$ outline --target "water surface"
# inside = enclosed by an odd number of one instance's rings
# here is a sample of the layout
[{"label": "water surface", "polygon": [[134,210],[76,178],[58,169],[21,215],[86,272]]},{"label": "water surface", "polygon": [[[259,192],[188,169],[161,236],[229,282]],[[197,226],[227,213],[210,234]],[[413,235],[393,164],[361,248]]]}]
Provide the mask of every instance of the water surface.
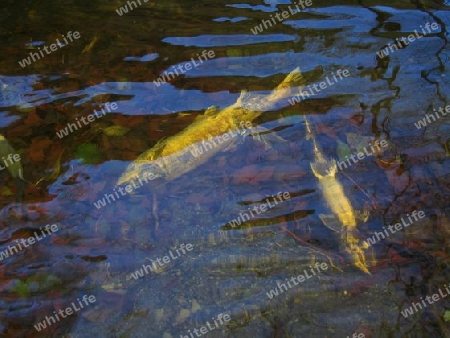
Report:
[{"label": "water surface", "polygon": [[[347,337],[356,333],[371,337],[448,337],[449,298],[444,298],[405,318],[401,313],[415,302],[439,292],[449,281],[450,143],[448,115],[433,112],[449,103],[449,4],[441,1],[401,2],[352,1],[312,1],[312,5],[254,34],[256,26],[294,5],[289,1],[234,3],[221,1],[147,2],[121,15],[115,11],[127,2],[116,1],[64,2],[39,4],[29,1],[12,2],[0,8],[0,37],[4,51],[0,55],[0,132],[21,158],[26,185],[22,199],[18,183],[6,169],[0,171],[1,251],[32,235],[48,224],[58,224],[58,231],[1,261],[1,331],[7,337],[169,337],[186,336],[225,313],[232,319],[208,332],[209,337]],[[93,203],[114,192],[116,181],[131,161],[161,140],[184,130],[211,105],[223,109],[236,101],[243,89],[254,95],[266,95],[297,67],[301,68],[307,86],[318,85],[341,70],[350,74],[292,105],[283,99],[252,122],[285,140],[265,143],[248,135],[236,139],[236,144],[216,154],[204,164],[171,182],[155,181],[98,209]],[[427,216],[377,243],[366,252],[370,276],[354,266],[337,233],[324,226],[319,215],[331,213],[309,164],[314,160],[313,143],[308,138],[303,115],[310,120],[325,155],[340,160],[368,145],[371,139],[386,140],[388,147],[337,172],[337,177],[356,210],[369,212],[369,219],[356,225],[363,241],[416,210]],[[95,295],[96,302],[39,332],[33,326],[85,295]],[[314,266],[325,262],[329,268],[269,300],[267,292]],[[291,197],[236,227],[229,226],[239,215],[280,193],[288,192]],[[439,28],[381,58],[381,51],[427,24],[435,23]],[[79,31],[80,37],[22,68],[18,62],[67,36]],[[60,138],[56,132],[105,107],[106,103],[116,103],[118,107]],[[169,262],[136,280],[130,275],[146,264],[169,255]],[[191,63],[191,69],[165,82],[158,81],[165,73]],[[197,64],[203,51],[213,51],[215,56]],[[418,127],[426,113],[440,117]],[[191,244],[193,250],[177,255],[180,244]]]}]

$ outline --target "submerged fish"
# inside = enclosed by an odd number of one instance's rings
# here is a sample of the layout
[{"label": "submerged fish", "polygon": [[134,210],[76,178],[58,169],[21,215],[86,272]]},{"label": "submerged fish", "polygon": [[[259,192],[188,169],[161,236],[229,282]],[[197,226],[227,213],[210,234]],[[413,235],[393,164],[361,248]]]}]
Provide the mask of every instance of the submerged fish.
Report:
[{"label": "submerged fish", "polygon": [[[336,177],[337,165],[335,160],[326,158],[317,143],[306,117],[304,115],[308,138],[313,140],[315,160],[310,163],[312,171],[319,180],[319,185],[325,200],[333,213],[332,215],[319,215],[324,225],[341,234],[341,241],[346,250],[352,257],[354,265],[364,272],[370,274],[366,264],[364,249],[368,247],[366,243],[360,245],[356,228],[357,222],[357,214],[353,208],[350,201],[345,194],[342,184]],[[368,215],[365,215],[365,221]]]},{"label": "submerged fish", "polygon": [[129,166],[119,179],[117,185],[127,184],[134,180],[150,175],[170,181],[200,166],[220,151],[225,150],[236,142],[235,136],[245,133],[247,128],[257,132],[259,128],[248,128],[252,121],[261,115],[263,111],[270,110],[276,106],[277,102],[293,95],[292,87],[301,83],[302,77],[298,66],[269,94],[265,96],[250,96],[246,91],[242,91],[236,103],[220,111],[216,108],[212,107],[207,110],[203,116],[199,116],[192,124],[179,133],[159,142],[153,147],[143,153],[134,161]]}]

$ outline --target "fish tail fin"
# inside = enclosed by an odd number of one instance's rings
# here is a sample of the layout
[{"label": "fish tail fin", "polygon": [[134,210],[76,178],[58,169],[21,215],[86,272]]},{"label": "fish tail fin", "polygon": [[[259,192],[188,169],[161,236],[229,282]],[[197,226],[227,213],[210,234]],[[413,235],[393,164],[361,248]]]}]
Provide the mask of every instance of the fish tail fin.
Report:
[{"label": "fish tail fin", "polygon": [[289,88],[296,85],[300,85],[304,82],[304,78],[301,72],[300,67],[296,67],[294,70],[289,73],[286,77],[275,89],[276,90],[280,90],[284,89]]},{"label": "fish tail fin", "polygon": [[277,86],[269,96],[268,100],[277,100],[283,98],[289,97],[295,94],[293,88],[297,86],[302,86],[305,82],[304,78],[300,70],[300,67],[297,67],[287,75],[283,81]]},{"label": "fish tail fin", "polygon": [[312,170],[314,174],[317,178],[321,179],[325,177],[334,177],[337,171],[337,167],[336,162],[335,160],[330,160],[326,161],[319,161],[311,162],[310,165]]},{"label": "fish tail fin", "polygon": [[365,273],[369,275],[371,275],[371,274],[367,267],[364,263],[360,262],[355,262],[354,265],[358,268]]}]

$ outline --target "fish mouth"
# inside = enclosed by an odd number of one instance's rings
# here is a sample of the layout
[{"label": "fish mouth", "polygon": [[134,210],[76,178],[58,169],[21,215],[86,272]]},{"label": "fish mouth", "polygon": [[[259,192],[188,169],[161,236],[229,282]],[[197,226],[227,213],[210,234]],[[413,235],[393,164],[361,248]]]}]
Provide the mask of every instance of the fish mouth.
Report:
[{"label": "fish mouth", "polygon": [[127,168],[125,172],[121,175],[116,184],[116,186],[127,185],[131,184],[132,182],[137,181],[141,186],[143,183],[147,183],[158,178],[164,178],[165,176],[164,170],[156,164],[152,163],[131,163]]}]

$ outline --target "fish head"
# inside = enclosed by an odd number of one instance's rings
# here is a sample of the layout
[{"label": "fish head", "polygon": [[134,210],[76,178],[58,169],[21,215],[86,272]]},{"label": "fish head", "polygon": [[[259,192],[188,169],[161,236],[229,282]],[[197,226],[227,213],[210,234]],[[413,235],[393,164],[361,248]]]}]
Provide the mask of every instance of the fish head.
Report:
[{"label": "fish head", "polygon": [[133,181],[137,181],[146,182],[159,178],[165,178],[165,172],[157,163],[153,162],[145,161],[140,162],[134,162],[129,165],[126,170],[121,176],[118,180],[116,186],[129,184]]},{"label": "fish head", "polygon": [[329,177],[334,177],[337,171],[337,165],[335,161],[336,160],[325,160],[323,161],[318,161],[310,162],[310,165],[313,172],[316,177],[320,180]]}]

